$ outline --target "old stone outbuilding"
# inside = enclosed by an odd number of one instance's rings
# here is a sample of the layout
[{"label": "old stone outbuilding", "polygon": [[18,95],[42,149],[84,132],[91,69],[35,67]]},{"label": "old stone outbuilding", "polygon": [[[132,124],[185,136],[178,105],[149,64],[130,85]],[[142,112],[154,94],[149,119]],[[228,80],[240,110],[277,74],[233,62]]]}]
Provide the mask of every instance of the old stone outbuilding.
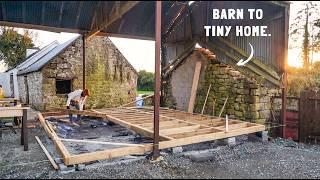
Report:
[{"label": "old stone outbuilding", "polygon": [[[18,84],[20,99],[23,103],[28,103],[34,108],[40,110],[45,110],[51,107],[63,107],[66,102],[66,95],[71,92],[78,89],[82,89],[83,85],[83,76],[82,39],[79,35],[60,45],[57,41],[51,43],[34,54],[22,63],[24,67],[19,69],[18,74]],[[86,86],[90,92],[90,96],[86,105],[89,108],[116,107],[122,104],[133,101],[136,96],[137,78],[138,76],[136,71],[132,66],[120,52],[108,37],[102,36],[95,36],[86,41]]]},{"label": "old stone outbuilding", "polygon": [[279,96],[281,92],[281,89],[269,83],[263,83],[253,75],[245,74],[230,66],[219,61],[215,56],[215,54],[203,48],[193,50],[183,58],[176,61],[178,63],[173,64],[169,70],[165,71],[164,76],[165,81],[163,82],[165,94],[164,97],[164,103],[169,107],[182,110],[187,111],[189,103],[196,63],[197,61],[201,61],[201,66],[194,107],[194,113],[201,113],[210,84],[211,86],[204,110],[204,114],[219,116],[226,99],[228,98],[226,105],[222,113],[222,118],[227,114],[239,119],[264,124],[272,115],[272,105],[276,106],[272,99],[273,96]]}]

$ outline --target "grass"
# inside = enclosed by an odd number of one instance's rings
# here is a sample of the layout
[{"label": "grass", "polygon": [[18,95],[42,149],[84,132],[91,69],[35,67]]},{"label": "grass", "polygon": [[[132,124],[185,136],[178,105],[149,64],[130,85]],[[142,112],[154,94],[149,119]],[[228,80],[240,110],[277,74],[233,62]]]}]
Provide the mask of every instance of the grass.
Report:
[{"label": "grass", "polygon": [[142,94],[149,95],[154,94],[154,91],[148,91],[138,90],[137,92],[137,96],[138,94]]}]

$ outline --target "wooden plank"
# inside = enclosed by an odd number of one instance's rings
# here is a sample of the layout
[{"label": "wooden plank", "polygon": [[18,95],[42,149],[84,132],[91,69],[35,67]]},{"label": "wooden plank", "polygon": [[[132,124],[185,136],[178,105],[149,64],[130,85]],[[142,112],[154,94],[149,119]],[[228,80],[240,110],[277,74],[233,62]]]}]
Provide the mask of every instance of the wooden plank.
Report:
[{"label": "wooden plank", "polygon": [[227,132],[222,132],[210,133],[202,135],[188,137],[184,138],[176,139],[168,141],[164,141],[159,143],[159,147],[160,149],[164,149],[174,147],[185,145],[192,144],[220,139],[237,136],[245,134],[249,134],[257,132],[260,132],[265,130],[265,127],[263,126],[252,126],[254,127],[250,127],[237,130],[233,130],[226,133]]},{"label": "wooden plank", "polygon": [[[230,124],[229,122],[228,127],[229,131],[230,130],[244,128],[249,127],[249,124],[244,122],[245,123]],[[225,130],[225,124],[224,126],[219,126],[214,128],[221,130]]]},{"label": "wooden plank", "polygon": [[132,147],[140,146],[144,146],[140,144],[136,144],[122,143],[111,142],[99,141],[87,140],[71,139],[60,139],[61,141],[72,142],[87,143],[99,144],[112,145],[127,146],[134,146]]},{"label": "wooden plank", "polygon": [[70,156],[69,161],[67,165],[70,165],[83,163],[92,161],[109,159],[119,157],[125,156],[131,154],[140,154],[152,151],[153,146],[150,144],[148,144],[141,147],[126,147],[113,149],[88,153],[83,154],[75,155]]},{"label": "wooden plank", "polygon": [[192,130],[188,132],[186,132],[171,134],[170,136],[174,138],[175,139],[183,138],[192,136],[196,136],[204,134],[219,132],[219,131],[222,132],[222,131],[214,129],[215,128],[201,128],[203,129],[198,129]]},{"label": "wooden plank", "polygon": [[[169,119],[170,120],[174,120],[179,122],[186,123],[190,125],[197,125],[197,123],[194,123],[182,120],[175,118],[165,116],[161,115],[160,116],[160,117]],[[140,113],[149,114],[153,114],[153,113],[137,110],[131,110],[133,111],[142,112]]]},{"label": "wooden plank", "polygon": [[35,136],[35,138],[42,149],[50,162],[55,170],[58,170],[59,168],[58,166],[53,159],[50,154],[42,143],[40,139],[39,140],[38,136]]},{"label": "wooden plank", "polygon": [[211,85],[210,83],[206,96],[205,101],[203,105],[203,107],[201,113],[202,115],[204,112],[204,111],[208,97],[211,87]]},{"label": "wooden plank", "polygon": [[27,107],[0,107],[0,117],[22,117],[23,115],[23,110],[27,110],[31,108]]},{"label": "wooden plank", "polygon": [[191,130],[195,130],[200,128],[200,125],[193,125],[191,126],[187,126],[175,128],[165,129],[161,130],[160,128],[160,133],[166,135],[174,134],[179,133],[189,132]]},{"label": "wooden plank", "polygon": [[0,108],[0,117],[19,117],[23,116],[23,114],[22,110],[13,110],[15,109],[1,110]]},{"label": "wooden plank", "polygon": [[[107,119],[115,123],[128,128],[134,131],[136,131],[136,132],[149,137],[153,137],[153,131],[150,130],[142,127],[138,126],[135,125],[120,119],[109,115],[106,115]],[[169,137],[164,135],[160,134],[160,140],[170,140],[173,139]]]},{"label": "wooden plank", "polygon": [[198,84],[199,79],[201,70],[201,62],[200,60],[196,62],[195,69],[193,77],[193,80],[191,92],[189,103],[188,110],[189,113],[192,113],[194,108],[194,106]]},{"label": "wooden plank", "polygon": [[[167,121],[161,121],[159,122],[159,126],[160,128],[164,126],[168,126],[177,124],[177,122],[169,120]],[[153,122],[149,123],[145,123],[140,126],[145,127],[147,128],[150,127],[153,127]]]},{"label": "wooden plank", "polygon": [[65,164],[69,163],[68,162],[68,158],[70,157],[70,153],[69,152],[63,144],[60,139],[54,131],[50,130],[50,129],[45,122],[45,120],[40,112],[39,114],[38,112],[38,118],[40,122],[42,127],[44,128],[48,135],[52,140],[56,146],[56,147],[62,156]]},{"label": "wooden plank", "polygon": [[64,111],[60,111],[58,112],[43,112],[42,115],[44,117],[53,116],[57,116],[68,115],[68,113]]},{"label": "wooden plank", "polygon": [[154,96],[154,94],[150,94],[152,95],[149,95],[140,99],[141,100],[136,100],[125,104],[118,107],[121,108],[119,107],[124,107],[131,104],[135,103],[139,101],[142,101],[143,100]]}]

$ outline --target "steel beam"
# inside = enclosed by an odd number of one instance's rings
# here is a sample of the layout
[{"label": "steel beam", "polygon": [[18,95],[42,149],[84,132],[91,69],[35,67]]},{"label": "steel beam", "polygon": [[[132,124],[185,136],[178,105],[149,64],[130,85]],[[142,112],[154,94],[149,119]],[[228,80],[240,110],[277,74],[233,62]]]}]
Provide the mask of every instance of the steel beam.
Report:
[{"label": "steel beam", "polygon": [[82,56],[83,60],[83,70],[82,68],[83,72],[83,89],[87,88],[86,87],[86,74],[85,72],[86,68],[85,63],[86,65],[85,50],[85,43],[86,39],[84,34],[82,37],[82,45],[83,51],[82,49],[83,53],[82,52],[83,58]]},{"label": "steel beam", "polygon": [[154,106],[154,133],[153,154],[153,159],[156,160],[160,156],[159,145],[159,119],[160,99],[160,85],[161,81],[160,70],[160,58],[161,38],[161,1],[156,1],[155,28],[155,40],[156,38],[155,45],[155,79]]}]

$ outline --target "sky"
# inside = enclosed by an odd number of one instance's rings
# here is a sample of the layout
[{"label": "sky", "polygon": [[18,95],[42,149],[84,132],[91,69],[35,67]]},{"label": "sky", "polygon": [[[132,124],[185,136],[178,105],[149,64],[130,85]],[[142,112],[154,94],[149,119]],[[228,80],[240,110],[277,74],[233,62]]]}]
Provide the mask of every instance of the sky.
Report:
[{"label": "sky", "polygon": [[[133,66],[137,71],[141,70],[145,70],[150,72],[154,72],[154,59],[155,55],[154,51],[155,47],[155,42],[146,40],[127,39],[123,38],[109,37],[111,40],[125,57]],[[74,33],[57,33],[45,31],[37,30],[32,30],[34,38],[33,37],[35,46],[41,48],[45,46],[55,40],[57,40],[60,44],[78,35]],[[2,63],[0,63],[0,72],[7,70]],[[24,29],[16,28],[17,31],[22,33]]]},{"label": "sky", "polygon": [[[121,38],[110,37],[111,41],[115,44],[120,51],[127,59],[136,69],[137,71],[141,70],[145,70],[150,72],[154,72],[154,59],[155,55],[154,51],[155,45],[154,41],[140,40],[127,39]],[[57,40],[61,43],[65,42],[73,37],[78,34],[68,33],[56,33],[45,31],[36,30],[32,30],[36,37],[34,40],[35,45],[41,48],[42,47],[50,43],[55,40]],[[288,62],[289,66],[302,66],[300,59],[301,55],[301,50],[297,49],[289,49],[288,54]],[[292,3],[290,7],[290,24],[295,17],[297,10],[303,5],[304,1],[299,2],[291,1]],[[314,54],[314,59],[320,59],[320,54]],[[6,69],[0,64],[0,73]],[[21,32],[23,30],[16,28]],[[291,42],[289,39],[289,47]]]},{"label": "sky", "polygon": [[[288,51],[288,64],[289,66],[302,67],[301,55],[301,49],[297,48],[289,48]],[[290,16],[289,23],[292,23],[293,21],[296,17],[299,10],[303,5],[306,1],[291,1],[290,10]],[[318,53],[314,53],[313,56],[314,61],[320,60],[320,54]],[[289,39],[289,46],[293,44],[292,39]],[[314,1],[314,3],[318,4],[318,6],[320,6],[320,2],[318,2]],[[314,16],[310,18],[318,18],[318,16]]]}]

